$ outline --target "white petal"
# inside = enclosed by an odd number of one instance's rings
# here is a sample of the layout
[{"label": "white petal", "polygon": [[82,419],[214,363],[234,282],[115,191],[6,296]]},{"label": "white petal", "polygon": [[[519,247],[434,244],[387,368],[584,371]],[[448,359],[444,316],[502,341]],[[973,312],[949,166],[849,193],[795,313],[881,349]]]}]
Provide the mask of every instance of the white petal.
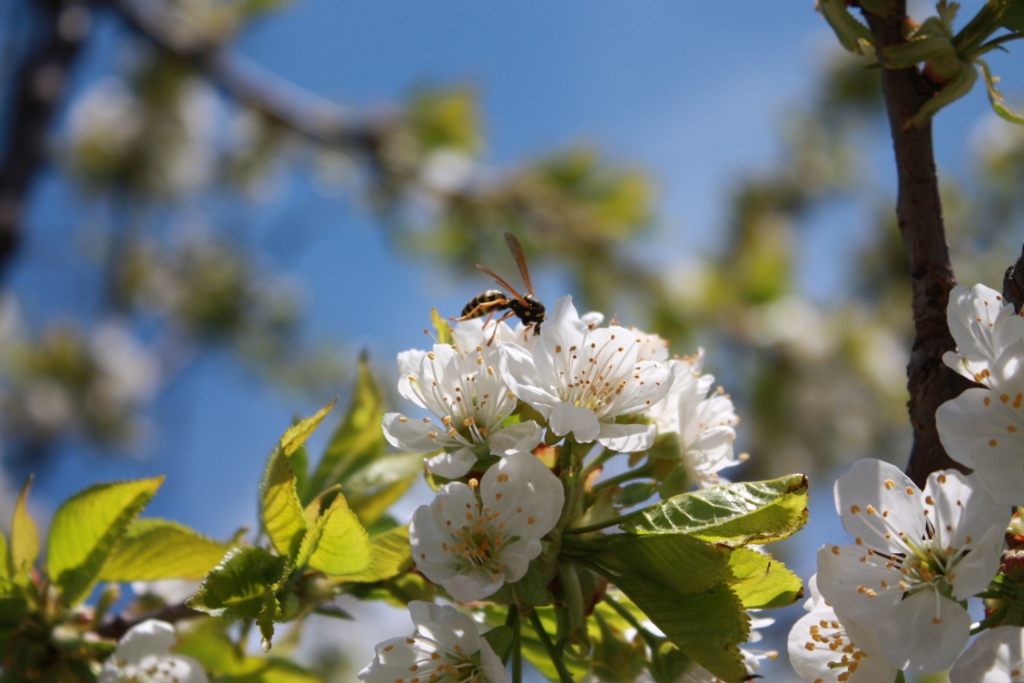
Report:
[{"label": "white petal", "polygon": [[951,458],[970,467],[974,467],[972,451],[976,441],[1005,431],[1005,424],[985,405],[986,399],[990,405],[997,397],[991,390],[983,388],[973,388],[967,390],[957,397],[941,405],[936,412],[937,429],[943,446]]},{"label": "white petal", "polygon": [[424,453],[436,451],[445,446],[449,445],[453,442],[439,423],[427,422],[417,419],[412,419],[398,413],[387,413],[382,420],[382,427],[385,437],[391,445],[401,449]]},{"label": "white petal", "polygon": [[599,443],[609,449],[621,453],[633,453],[647,450],[653,445],[657,431],[655,425],[629,424],[601,423],[598,439]]},{"label": "white petal", "polygon": [[[828,606],[822,605],[797,621],[790,632],[788,642],[790,661],[795,671],[807,682],[838,683],[889,683],[895,679],[896,670],[879,651],[864,647],[864,642],[869,641],[871,645],[877,645],[875,635],[866,629],[860,629],[857,639]],[[851,673],[850,661],[855,661],[856,665]]]},{"label": "white petal", "polygon": [[890,464],[876,459],[864,459],[855,462],[848,473],[840,476],[835,483],[834,490],[836,506],[844,527],[850,534],[872,547],[900,552],[905,550],[899,541],[897,532],[901,532],[911,539],[920,539],[926,536],[926,528],[921,491],[901,470]]},{"label": "white petal", "polygon": [[439,476],[449,479],[457,479],[470,472],[477,461],[476,456],[470,448],[462,448],[452,453],[443,452],[426,460],[428,469]]},{"label": "white petal", "polygon": [[598,438],[601,427],[597,417],[593,411],[564,402],[558,402],[548,417],[550,426],[554,434],[562,436],[572,433],[578,443],[589,443]]},{"label": "white petal", "polygon": [[499,345],[500,357],[499,370],[516,396],[534,408],[546,418],[550,415],[551,408],[561,400],[550,391],[548,384],[542,384],[534,356],[527,350],[516,344],[507,343]]},{"label": "white petal", "polygon": [[955,470],[942,470],[929,475],[924,492],[924,497],[935,525],[935,539],[939,547],[944,550],[952,548],[958,553],[963,550],[971,550],[978,541],[992,530],[998,530],[1000,538],[1010,520],[1010,510],[991,497],[974,475],[967,476]]},{"label": "white petal", "polygon": [[434,641],[447,651],[469,655],[479,651],[481,640],[476,625],[470,617],[449,606],[430,603],[422,601],[411,601],[408,606],[413,623],[416,625],[418,633]]},{"label": "white petal", "polygon": [[137,664],[146,656],[155,655],[167,655],[176,640],[174,627],[166,622],[153,619],[149,619],[131,628],[121,639],[116,647],[114,656],[116,660]]},{"label": "white petal", "polygon": [[479,683],[512,683],[509,675],[501,661],[489,644],[485,639],[481,638],[480,656],[481,662],[480,670],[483,677]]},{"label": "white petal", "polygon": [[958,562],[954,568],[952,580],[947,576],[947,580],[952,584],[953,594],[957,599],[965,600],[986,589],[999,570],[1003,551],[1005,529],[1009,522],[1010,512],[1007,510],[1005,523],[990,529],[980,540],[976,540],[969,553]]},{"label": "white petal", "polygon": [[480,493],[483,504],[492,510],[504,524],[505,537],[517,536],[528,539],[540,539],[553,529],[561,515],[564,504],[564,490],[561,482],[542,461],[530,453],[517,453],[508,456],[490,467],[480,481]]},{"label": "white petal", "polygon": [[982,633],[955,663],[949,673],[949,683],[1019,683],[1024,666],[1024,628],[1010,626],[1002,626]]},{"label": "white petal", "polygon": [[826,545],[818,550],[818,571],[817,585],[823,597],[841,618],[864,624],[876,624],[889,618],[901,601],[904,592],[899,585],[903,577],[898,568],[886,566],[887,560],[861,546],[834,546]]},{"label": "white petal", "polygon": [[941,671],[950,667],[962,651],[969,637],[971,620],[966,610],[952,600],[939,596],[933,590],[923,590],[902,601],[890,618],[878,623],[879,645],[892,664],[901,670],[929,672]]},{"label": "white petal", "polygon": [[514,423],[491,432],[488,438],[491,454],[499,456],[518,451],[530,451],[538,445],[543,438],[544,432],[543,428],[531,419],[524,422]]}]

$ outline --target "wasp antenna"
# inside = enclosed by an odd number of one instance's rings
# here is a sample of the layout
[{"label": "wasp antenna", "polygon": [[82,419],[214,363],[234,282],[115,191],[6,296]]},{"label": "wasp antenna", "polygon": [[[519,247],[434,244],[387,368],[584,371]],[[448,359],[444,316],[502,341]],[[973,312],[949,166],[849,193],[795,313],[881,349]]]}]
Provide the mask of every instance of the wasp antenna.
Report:
[{"label": "wasp antenna", "polygon": [[524,252],[517,238],[510,232],[505,232],[504,235],[505,240],[513,256],[522,278],[530,295],[536,296],[532,285],[527,266]]},{"label": "wasp antenna", "polygon": [[508,283],[495,273],[486,267],[478,263],[476,267],[489,275],[501,286],[507,290],[512,296],[525,306],[529,306],[528,305],[524,298]]}]

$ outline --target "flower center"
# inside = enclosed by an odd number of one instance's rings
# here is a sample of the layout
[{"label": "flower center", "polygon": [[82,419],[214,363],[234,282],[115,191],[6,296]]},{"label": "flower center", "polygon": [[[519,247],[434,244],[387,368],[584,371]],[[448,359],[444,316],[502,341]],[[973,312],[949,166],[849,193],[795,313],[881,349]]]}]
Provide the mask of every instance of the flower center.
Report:
[{"label": "flower center", "polygon": [[492,510],[478,501],[474,507],[466,509],[466,524],[450,533],[453,543],[442,545],[453,557],[459,570],[466,567],[486,570],[496,579],[505,567],[498,559],[504,546],[510,539],[506,539],[502,531],[505,525],[504,521],[500,520],[501,512]]},{"label": "flower center", "polygon": [[397,678],[394,683],[485,683],[480,671],[479,664],[470,656],[463,653],[457,644],[454,651],[446,651],[444,647],[430,639],[422,636],[417,636],[407,640],[421,656],[409,669],[412,676],[408,678]]},{"label": "flower center", "polygon": [[846,669],[836,677],[841,683],[849,680],[859,667],[861,661],[869,656],[858,648],[849,638],[839,622],[834,620],[830,621],[822,619],[819,623],[810,626],[810,634],[811,640],[807,641],[804,646],[808,651],[830,651],[835,658],[829,661],[827,665],[829,669]]}]

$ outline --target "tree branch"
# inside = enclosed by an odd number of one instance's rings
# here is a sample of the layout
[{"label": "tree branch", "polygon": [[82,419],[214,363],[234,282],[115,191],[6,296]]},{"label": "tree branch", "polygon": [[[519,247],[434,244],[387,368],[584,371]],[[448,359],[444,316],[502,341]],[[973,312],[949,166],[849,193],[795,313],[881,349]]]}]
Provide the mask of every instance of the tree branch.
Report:
[{"label": "tree branch", "polygon": [[0,285],[8,274],[10,263],[22,239],[21,223],[32,182],[46,162],[48,156],[47,141],[50,124],[63,96],[69,73],[90,31],[91,19],[90,0],[37,0],[32,4],[41,17],[41,39],[38,49],[27,57],[17,70],[14,79],[12,117],[4,155],[0,161]]},{"label": "tree branch", "polygon": [[[881,76],[898,171],[898,194],[896,210],[900,232],[909,261],[915,334],[908,370],[909,412],[915,440],[906,473],[922,488],[930,472],[946,468],[965,469],[950,459],[939,440],[935,420],[936,408],[971,386],[970,382],[942,364],[942,354],[955,348],[946,320],[946,310],[950,291],[956,284],[946,239],[933,150],[931,122],[915,127],[910,125],[911,119],[935,93],[938,86],[915,69],[883,69]],[[906,20],[906,0],[895,0],[892,12],[884,18],[865,10],[864,14],[879,49],[904,42],[901,31]]]},{"label": "tree branch", "polygon": [[214,42],[197,32],[174,14],[173,9],[165,0],[104,0],[133,30],[165,53],[189,63],[235,100],[260,112],[269,118],[315,143],[351,148],[373,154],[378,149],[391,122],[386,117],[370,122],[354,122],[341,106],[264,70],[254,63],[228,50],[223,44]]}]

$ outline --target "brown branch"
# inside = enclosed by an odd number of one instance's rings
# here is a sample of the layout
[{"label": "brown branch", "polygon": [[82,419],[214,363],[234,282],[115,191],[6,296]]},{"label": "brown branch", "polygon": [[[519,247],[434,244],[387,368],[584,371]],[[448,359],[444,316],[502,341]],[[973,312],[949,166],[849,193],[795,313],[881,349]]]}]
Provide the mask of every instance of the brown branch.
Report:
[{"label": "brown branch", "polygon": [[[955,348],[946,320],[946,310],[950,291],[956,284],[946,239],[933,150],[931,122],[915,127],[910,125],[911,119],[936,92],[938,86],[915,69],[883,69],[881,76],[898,171],[898,194],[896,210],[900,232],[909,261],[915,334],[908,370],[909,410],[914,440],[907,473],[922,488],[930,472],[946,468],[964,469],[949,458],[938,438],[934,413],[941,404],[955,397],[972,384],[942,364],[942,354]],[[890,16],[882,17],[863,11],[879,49],[903,42],[902,30],[906,17],[906,0],[896,0]]]},{"label": "brown branch", "polygon": [[1003,296],[1006,301],[1014,305],[1016,311],[1019,313],[1024,305],[1024,247],[1020,256],[1017,260],[1014,265],[1010,266],[1005,273],[1003,283]]},{"label": "brown branch", "polygon": [[4,156],[0,161],[0,284],[6,278],[11,261],[22,240],[21,226],[28,195],[34,180],[48,159],[47,139],[52,118],[62,99],[71,69],[90,31],[91,19],[91,0],[38,0],[32,4],[44,18],[43,37],[37,50],[26,58],[14,76],[13,116],[9,127]]},{"label": "brown branch", "polygon": [[118,615],[100,625],[96,630],[97,634],[104,637],[119,640],[133,627],[149,619],[155,619],[171,623],[204,615],[204,613],[194,610],[182,604],[175,604],[166,606],[143,615],[128,619]]}]

